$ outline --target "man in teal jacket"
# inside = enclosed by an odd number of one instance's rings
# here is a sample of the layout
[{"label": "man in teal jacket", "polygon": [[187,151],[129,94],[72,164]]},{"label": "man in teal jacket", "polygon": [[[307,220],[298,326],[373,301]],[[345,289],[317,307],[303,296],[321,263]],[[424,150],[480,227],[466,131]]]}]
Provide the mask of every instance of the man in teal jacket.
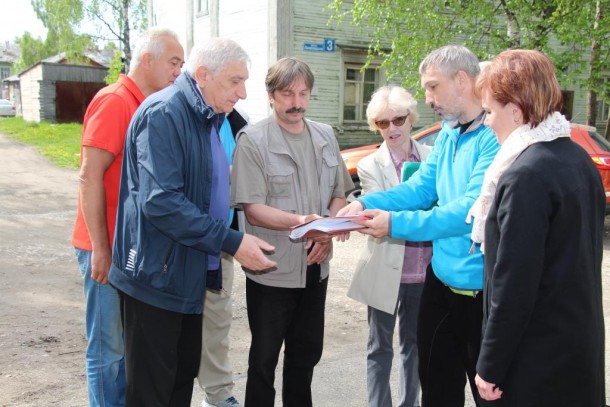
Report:
[{"label": "man in teal jacket", "polygon": [[[473,89],[479,70],[478,60],[472,52],[461,46],[446,46],[429,53],[420,66],[421,83],[426,92],[426,103],[445,120],[431,154],[409,181],[389,190],[365,196],[340,211],[338,216],[362,212],[374,218],[365,222],[366,228],[362,232],[377,237],[387,236],[413,241],[433,240],[433,258],[427,273],[421,300],[418,325],[419,371],[422,388],[422,407],[463,406],[465,401],[464,388],[468,377],[473,396],[477,401],[478,394],[474,382],[476,364],[480,345],[482,315],[483,259],[479,247],[473,247],[470,238],[471,226],[465,222],[467,212],[479,194],[485,171],[499,149],[499,144],[489,128],[483,125],[484,115],[480,100],[475,96]],[[436,206],[427,211],[436,202]]]}]

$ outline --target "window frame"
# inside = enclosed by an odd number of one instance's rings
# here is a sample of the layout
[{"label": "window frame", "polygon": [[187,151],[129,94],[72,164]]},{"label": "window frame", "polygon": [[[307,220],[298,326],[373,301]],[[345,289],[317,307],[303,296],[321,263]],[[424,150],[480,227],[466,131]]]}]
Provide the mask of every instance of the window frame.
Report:
[{"label": "window frame", "polygon": [[209,4],[209,0],[195,0],[193,4],[194,8],[195,16],[198,17],[208,16],[210,7]]},{"label": "window frame", "polygon": [[0,66],[0,80],[4,79],[10,76],[11,71],[11,67],[9,66]]},{"label": "window frame", "polygon": [[[360,71],[367,64],[368,53],[368,49],[342,49],[340,92],[339,123],[344,126],[367,126],[366,109],[369,100],[363,100],[365,97],[364,92],[365,76],[365,72],[361,73],[363,80],[359,82],[361,87],[356,96],[356,119],[345,119],[344,115],[346,104],[345,99],[346,85],[353,82],[348,80],[347,75],[348,69],[356,69]],[[373,69],[375,74],[373,88],[373,92],[386,84],[386,78],[385,73],[381,66],[382,61],[381,58],[374,58],[365,69]],[[360,112],[361,117],[358,118]]]}]

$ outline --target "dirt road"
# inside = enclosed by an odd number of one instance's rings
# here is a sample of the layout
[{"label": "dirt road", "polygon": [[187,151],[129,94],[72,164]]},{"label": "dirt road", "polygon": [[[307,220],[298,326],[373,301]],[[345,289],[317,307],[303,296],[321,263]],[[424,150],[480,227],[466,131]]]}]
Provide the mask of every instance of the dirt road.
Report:
[{"label": "dirt road", "polygon": [[[87,406],[86,380],[84,373],[84,313],[82,283],[70,242],[77,191],[77,171],[56,169],[30,148],[13,142],[0,134],[0,150],[3,160],[0,179],[0,406]],[[363,306],[344,297],[351,273],[335,272],[329,284],[326,345],[322,363],[315,377],[316,405],[364,405],[365,385],[364,355],[366,332],[366,314]],[[235,278],[234,319],[231,335],[232,357],[235,373],[236,395],[243,400],[248,349],[250,340],[245,305],[245,277],[238,273]],[[334,263],[344,270],[353,270],[354,254],[363,242],[362,237],[354,237],[349,245],[352,250],[337,250]],[[195,386],[193,406],[200,405],[203,393]]]},{"label": "dirt road", "polygon": [[[84,313],[82,285],[70,240],[75,211],[77,188],[77,172],[55,168],[30,148],[13,142],[0,134],[0,154],[3,158],[0,170],[0,406],[88,406],[84,369]],[[336,245],[328,291],[326,330],[324,355],[314,374],[314,406],[366,406],[365,353],[367,327],[365,307],[345,296],[363,238],[354,233],[349,243]],[[250,340],[245,305],[245,277],[237,272],[234,290],[234,319],[231,334],[232,359],[235,375],[237,397],[243,401],[247,364],[247,354]],[[604,262],[605,321],[610,321],[610,255]],[[192,406],[200,406],[202,392],[195,385]],[[275,387],[280,389],[280,373]],[[606,238],[606,250],[610,248]],[[607,372],[606,383],[610,383]]]}]

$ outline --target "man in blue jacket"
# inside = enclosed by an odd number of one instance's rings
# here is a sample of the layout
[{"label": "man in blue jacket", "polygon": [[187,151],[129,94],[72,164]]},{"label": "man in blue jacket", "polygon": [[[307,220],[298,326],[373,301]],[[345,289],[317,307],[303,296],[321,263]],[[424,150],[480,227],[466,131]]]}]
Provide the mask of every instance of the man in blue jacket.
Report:
[{"label": "man in blue jacket", "polygon": [[362,212],[374,218],[364,223],[368,227],[361,232],[377,237],[387,236],[413,241],[433,241],[433,257],[427,273],[421,300],[418,324],[419,370],[422,389],[422,407],[463,406],[465,400],[464,389],[467,377],[475,400],[478,394],[474,381],[480,344],[482,316],[483,260],[479,247],[472,247],[470,236],[472,226],[465,222],[468,211],[479,194],[485,171],[492,161],[499,148],[496,138],[488,127],[483,125],[484,113],[480,101],[473,92],[475,81],[480,69],[476,56],[463,46],[445,46],[430,53],[420,65],[421,82],[426,94],[426,103],[444,119],[443,126],[432,151],[420,168],[408,181],[390,190],[365,196],[340,211],[338,216]]},{"label": "man in blue jacket", "polygon": [[231,253],[247,270],[260,271],[274,267],[275,263],[267,258],[263,251],[273,250],[272,246],[253,236],[231,229],[227,222],[229,211],[229,165],[219,137],[219,128],[225,113],[230,112],[237,101],[246,97],[245,82],[248,77],[248,56],[238,44],[230,40],[215,38],[192,51],[183,72],[172,86],[149,97],[133,117],[126,137],[112,264],[108,281],[121,292],[125,338],[126,380],[126,406],[190,406],[194,379],[197,375],[201,351],[202,313],[205,286],[220,289],[221,280],[220,253]]}]

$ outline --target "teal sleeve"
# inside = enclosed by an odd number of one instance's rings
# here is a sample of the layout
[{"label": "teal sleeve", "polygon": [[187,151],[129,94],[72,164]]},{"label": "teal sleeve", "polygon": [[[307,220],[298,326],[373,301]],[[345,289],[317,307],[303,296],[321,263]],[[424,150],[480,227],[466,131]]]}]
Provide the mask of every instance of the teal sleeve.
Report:
[{"label": "teal sleeve", "polygon": [[434,148],[427,159],[421,163],[419,170],[414,173],[408,180],[388,190],[369,194],[358,198],[366,209],[379,209],[389,211],[400,211],[409,210],[426,209],[433,205],[438,199],[436,188],[437,155]]},{"label": "teal sleeve", "polygon": [[[493,160],[499,148],[496,138],[491,132],[482,138],[478,159],[474,165],[467,183],[465,193],[460,196],[441,205],[436,206],[429,210],[395,210],[391,215],[391,237],[413,241],[426,241],[468,234],[472,229],[472,225],[465,222],[467,214],[480,192],[485,172]],[[442,175],[450,176],[451,169]]]}]

